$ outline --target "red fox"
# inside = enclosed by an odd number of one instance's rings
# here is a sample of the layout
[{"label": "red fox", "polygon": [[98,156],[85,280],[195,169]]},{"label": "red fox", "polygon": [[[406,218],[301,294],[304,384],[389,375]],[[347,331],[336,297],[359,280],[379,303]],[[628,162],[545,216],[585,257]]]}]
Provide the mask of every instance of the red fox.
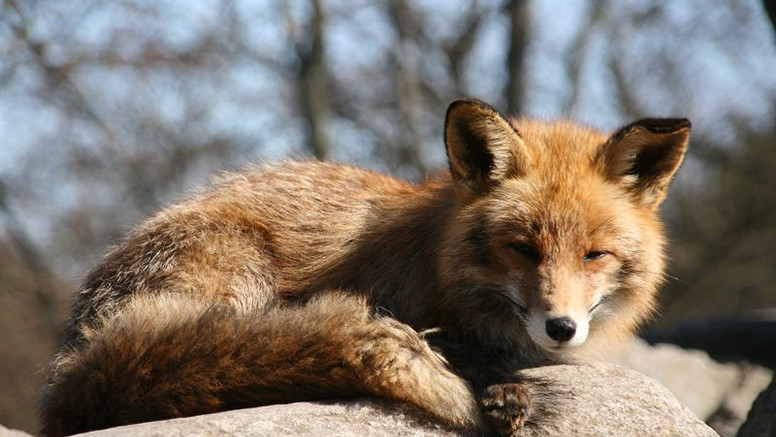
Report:
[{"label": "red fox", "polygon": [[43,435],[58,436],[126,424],[270,404],[358,395],[376,396],[414,404],[450,426],[506,436],[542,417],[520,368],[562,362],[612,347],[612,341],[626,337],[654,312],[656,291],[663,278],[665,236],[656,212],[684,156],[692,126],[687,119],[642,119],[608,135],[574,123],[507,119],[490,106],[477,100],[457,100],[449,106],[443,131],[450,170],[418,186],[351,166],[319,162],[288,162],[259,166],[219,179],[213,187],[163,211],[142,224],[89,274],[76,298],[63,345],[51,365],[42,396]]}]

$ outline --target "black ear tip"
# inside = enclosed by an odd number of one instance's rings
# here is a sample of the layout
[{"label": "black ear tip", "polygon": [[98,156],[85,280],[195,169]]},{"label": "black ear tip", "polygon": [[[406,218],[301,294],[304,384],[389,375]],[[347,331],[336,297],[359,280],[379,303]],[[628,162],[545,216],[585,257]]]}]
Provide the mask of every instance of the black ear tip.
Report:
[{"label": "black ear tip", "polygon": [[644,118],[632,124],[643,128],[653,133],[671,133],[687,129],[687,130],[691,129],[692,125],[690,120],[686,118]]},{"label": "black ear tip", "polygon": [[447,112],[448,116],[453,110],[463,106],[473,107],[490,111],[497,112],[494,108],[488,104],[478,99],[472,98],[463,98],[454,100],[448,107]]}]

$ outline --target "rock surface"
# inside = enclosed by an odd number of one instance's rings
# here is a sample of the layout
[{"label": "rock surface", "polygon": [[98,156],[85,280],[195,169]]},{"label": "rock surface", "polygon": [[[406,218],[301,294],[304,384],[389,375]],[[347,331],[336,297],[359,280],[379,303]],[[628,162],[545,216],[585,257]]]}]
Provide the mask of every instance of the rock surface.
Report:
[{"label": "rock surface", "polygon": [[[665,388],[657,382],[629,369],[609,364],[573,365],[553,366],[528,370],[525,374],[546,381],[553,397],[535,395],[536,411],[523,430],[518,435],[522,437],[597,436],[614,435],[622,437],[664,436],[703,437],[717,435],[684,406]],[[91,437],[210,436],[227,436],[328,437],[333,435],[345,437],[392,436],[470,436],[474,435],[443,428],[432,419],[408,406],[372,399],[361,399],[352,401],[333,403],[298,403],[232,411],[209,415],[127,426],[84,434]]]},{"label": "rock surface", "polygon": [[[626,344],[617,358],[612,361],[655,379],[665,386],[682,404],[686,406],[702,420],[710,418],[719,408],[728,393],[735,389],[739,382],[741,372],[735,364],[722,364],[710,359],[706,353],[698,350],[686,350],[674,345],[662,344],[651,346],[641,339],[635,339]],[[759,393],[762,387],[755,392]]]},{"label": "rock surface", "polygon": [[660,344],[651,346],[641,339],[634,339],[627,344],[613,362],[635,370],[660,382],[684,405],[724,437],[734,437],[746,418],[753,401],[772,379],[774,372],[763,367],[744,363],[719,363],[710,358],[706,352],[695,350],[686,350],[674,345]]},{"label": "rock surface", "polygon": [[31,437],[31,435],[21,431],[5,428],[4,426],[0,425],[0,437]]}]

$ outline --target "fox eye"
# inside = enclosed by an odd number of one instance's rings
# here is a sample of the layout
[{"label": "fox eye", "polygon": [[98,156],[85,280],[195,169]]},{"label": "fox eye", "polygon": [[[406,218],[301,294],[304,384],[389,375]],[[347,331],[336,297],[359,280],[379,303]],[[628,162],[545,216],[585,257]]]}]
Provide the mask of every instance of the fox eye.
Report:
[{"label": "fox eye", "polygon": [[510,244],[510,248],[514,251],[533,261],[537,261],[540,259],[540,255],[538,251],[528,244],[519,242],[514,243]]},{"label": "fox eye", "polygon": [[608,252],[602,251],[591,251],[584,256],[584,262],[588,262],[600,259],[608,255]]}]

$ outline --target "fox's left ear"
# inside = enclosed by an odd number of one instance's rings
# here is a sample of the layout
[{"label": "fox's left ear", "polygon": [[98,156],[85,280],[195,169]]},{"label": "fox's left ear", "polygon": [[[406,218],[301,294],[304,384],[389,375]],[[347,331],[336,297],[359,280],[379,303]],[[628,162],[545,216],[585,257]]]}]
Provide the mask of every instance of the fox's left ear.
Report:
[{"label": "fox's left ear", "polygon": [[596,163],[607,178],[626,187],[640,204],[651,209],[656,209],[665,198],[669,184],[682,162],[687,148],[691,129],[690,120],[683,118],[647,118],[632,123],[620,129],[602,146],[596,158]]}]

